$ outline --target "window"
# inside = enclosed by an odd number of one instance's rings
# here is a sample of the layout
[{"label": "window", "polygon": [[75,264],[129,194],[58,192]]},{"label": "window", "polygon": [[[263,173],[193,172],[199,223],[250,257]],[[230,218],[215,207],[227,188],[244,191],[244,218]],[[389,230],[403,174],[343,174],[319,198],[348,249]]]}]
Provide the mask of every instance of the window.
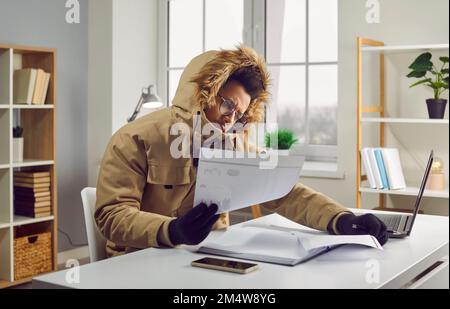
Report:
[{"label": "window", "polygon": [[337,84],[337,50],[338,46],[337,37],[337,0],[267,0],[265,11],[265,25],[266,30],[265,45],[266,60],[272,77],[272,104],[267,113],[267,122],[277,122],[279,127],[293,130],[299,138],[301,147],[309,158],[315,160],[336,160],[337,132],[337,103],[338,99]]},{"label": "window", "polygon": [[272,103],[266,113],[266,122],[277,123],[279,128],[291,129],[298,135],[300,142],[299,148],[311,160],[334,161],[337,155],[337,110],[338,102],[337,79],[338,70],[337,49],[337,0],[164,0],[160,14],[163,18],[160,45],[162,46],[161,53],[160,84],[168,102],[173,99],[183,69],[190,59],[206,50],[222,48],[231,48],[242,42],[252,47],[265,56],[272,79]]},{"label": "window", "polygon": [[167,47],[165,53],[167,58],[161,62],[166,64],[163,73],[166,79],[163,84],[168,85],[163,89],[166,98],[170,105],[176,91],[180,77],[185,67],[191,59],[205,51],[222,48],[232,48],[238,44],[243,43],[244,15],[244,0],[166,0],[163,6],[164,14],[166,16],[165,23],[167,38],[163,41]]}]

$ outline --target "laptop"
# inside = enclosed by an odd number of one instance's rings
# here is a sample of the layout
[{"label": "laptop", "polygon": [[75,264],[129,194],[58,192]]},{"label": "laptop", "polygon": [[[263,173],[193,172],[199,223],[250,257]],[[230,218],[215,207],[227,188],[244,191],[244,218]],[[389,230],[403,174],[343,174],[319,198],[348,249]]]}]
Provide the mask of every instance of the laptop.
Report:
[{"label": "laptop", "polygon": [[415,204],[414,210],[412,214],[373,214],[377,217],[386,225],[390,238],[404,238],[410,235],[417,215],[418,214],[423,195],[434,158],[434,153],[435,152],[431,151],[427,165],[418,194],[416,199]]}]

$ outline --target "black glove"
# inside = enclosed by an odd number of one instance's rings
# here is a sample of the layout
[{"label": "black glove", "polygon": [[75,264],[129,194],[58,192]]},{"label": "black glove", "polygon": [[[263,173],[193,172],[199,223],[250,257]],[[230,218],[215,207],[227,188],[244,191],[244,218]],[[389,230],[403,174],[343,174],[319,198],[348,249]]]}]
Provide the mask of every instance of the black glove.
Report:
[{"label": "black glove", "polygon": [[215,215],[218,209],[217,204],[212,204],[208,207],[205,203],[201,203],[184,215],[170,222],[169,227],[169,238],[174,245],[184,244],[191,245],[197,245],[205,239],[211,231],[212,227],[219,217],[219,215]]},{"label": "black glove", "polygon": [[385,224],[375,216],[371,214],[366,214],[359,216],[352,214],[343,214],[338,220],[336,224],[336,228],[339,234],[346,235],[354,235],[369,234],[377,238],[377,239],[382,246],[387,242],[389,237],[388,234],[387,229]]}]

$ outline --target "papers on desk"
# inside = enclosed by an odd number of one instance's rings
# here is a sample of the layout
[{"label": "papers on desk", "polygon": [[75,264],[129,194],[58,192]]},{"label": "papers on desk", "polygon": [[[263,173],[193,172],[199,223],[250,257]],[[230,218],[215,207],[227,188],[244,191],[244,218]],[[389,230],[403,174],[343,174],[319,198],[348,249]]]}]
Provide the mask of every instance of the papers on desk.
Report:
[{"label": "papers on desk", "polygon": [[247,154],[240,152],[202,148],[200,153],[200,157],[197,175],[194,201],[194,205],[199,205],[202,201],[208,204],[215,203],[219,206],[218,214],[250,206],[280,198],[288,194],[299,180],[301,169],[305,158],[301,156],[279,156],[269,152],[267,158],[261,158],[255,154],[256,158],[249,158]]},{"label": "papers on desk", "polygon": [[199,252],[209,254],[226,256],[292,266],[310,259],[318,255],[328,251],[340,245],[350,244],[366,246],[382,250],[382,247],[374,236],[366,235],[331,235],[318,231],[313,230],[291,221],[277,214],[273,214],[265,218],[262,223],[252,223],[231,227],[225,232],[213,241],[207,242],[199,249]]}]

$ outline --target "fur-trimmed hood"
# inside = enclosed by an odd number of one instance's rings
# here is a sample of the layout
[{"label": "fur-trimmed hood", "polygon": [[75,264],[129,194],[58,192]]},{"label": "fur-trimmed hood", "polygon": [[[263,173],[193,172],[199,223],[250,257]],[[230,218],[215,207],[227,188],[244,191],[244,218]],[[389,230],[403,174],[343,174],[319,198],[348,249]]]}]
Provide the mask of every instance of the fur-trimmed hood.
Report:
[{"label": "fur-trimmed hood", "polygon": [[223,84],[227,81],[230,75],[238,69],[245,67],[254,66],[258,68],[261,74],[264,89],[257,98],[253,99],[250,104],[247,113],[249,122],[259,122],[263,120],[264,106],[268,101],[270,95],[268,89],[270,85],[269,80],[269,75],[263,58],[252,49],[242,45],[233,50],[208,51],[194,58],[186,67],[182,75],[174,98],[171,104],[192,113],[195,107],[200,107],[204,109],[215,104],[215,98]]}]

